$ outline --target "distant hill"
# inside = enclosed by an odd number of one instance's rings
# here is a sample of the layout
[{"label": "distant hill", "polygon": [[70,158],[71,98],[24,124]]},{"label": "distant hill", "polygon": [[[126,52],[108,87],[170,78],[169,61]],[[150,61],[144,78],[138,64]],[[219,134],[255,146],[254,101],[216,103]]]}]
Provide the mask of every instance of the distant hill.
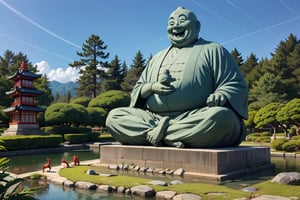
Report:
[{"label": "distant hill", "polygon": [[50,81],[50,88],[52,92],[53,95],[55,96],[57,93],[62,96],[68,92],[69,90],[70,92],[72,97],[76,97],[76,92],[75,88],[79,85],[77,83],[73,82],[62,83],[57,81]]}]

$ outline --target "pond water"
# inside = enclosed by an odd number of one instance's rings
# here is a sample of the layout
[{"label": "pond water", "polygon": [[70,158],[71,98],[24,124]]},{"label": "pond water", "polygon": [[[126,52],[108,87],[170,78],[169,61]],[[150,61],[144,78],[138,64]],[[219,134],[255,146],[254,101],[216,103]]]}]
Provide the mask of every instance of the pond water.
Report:
[{"label": "pond water", "polygon": [[14,156],[8,157],[10,160],[9,164],[10,166],[9,171],[16,174],[20,174],[28,172],[37,171],[42,169],[43,164],[47,162],[47,158],[51,158],[51,166],[56,166],[61,165],[61,162],[62,158],[63,158],[70,163],[73,159],[74,154],[78,155],[80,161],[99,159],[99,150],[96,150],[85,149],[81,150],[75,150],[67,152],[58,153],[40,154],[35,154],[19,156]]},{"label": "pond water", "polygon": [[[52,166],[60,165],[62,157],[63,158],[71,163],[74,154],[78,155],[81,161],[95,159],[99,159],[99,150],[78,150],[69,152],[50,154],[41,154],[10,157],[10,171],[17,174],[40,170],[42,166],[46,161],[46,158],[51,158]],[[36,192],[36,197],[41,200],[74,199],[81,199],[92,200],[94,199],[111,200],[143,199],[138,197],[133,197],[125,195],[110,194],[105,192],[102,193],[90,191],[80,190],[70,188],[66,188],[49,183],[41,181],[37,183],[30,183],[30,186],[42,186],[41,189]],[[232,188],[240,189],[246,185],[250,185],[261,181],[270,179],[278,173],[285,171],[295,171],[300,172],[300,159],[277,157],[272,157],[271,160],[274,165],[275,163],[275,170],[270,170],[257,173],[253,176],[241,177],[243,178],[221,182],[210,182],[217,184],[225,185]],[[121,174],[133,176],[140,176],[144,174],[132,171],[128,171],[124,172],[110,171],[110,173],[107,168],[100,171],[103,173],[108,173]],[[165,176],[159,175],[153,175],[145,174],[147,178],[163,180],[169,182],[170,180],[174,180],[175,177],[169,175]],[[207,182],[207,180],[202,180],[195,177],[185,177],[180,179],[185,182]],[[177,181],[178,177],[176,177]]]},{"label": "pond water", "polygon": [[110,193],[104,192],[98,192],[83,190],[79,190],[77,189],[64,187],[52,184],[47,183],[49,182],[44,181],[40,181],[35,183],[31,182],[29,186],[42,186],[40,190],[36,190],[34,197],[40,200],[75,200],[79,199],[90,200],[99,200],[97,199],[106,200],[128,200],[133,199],[140,200],[143,198],[136,197],[132,197],[127,195]]}]

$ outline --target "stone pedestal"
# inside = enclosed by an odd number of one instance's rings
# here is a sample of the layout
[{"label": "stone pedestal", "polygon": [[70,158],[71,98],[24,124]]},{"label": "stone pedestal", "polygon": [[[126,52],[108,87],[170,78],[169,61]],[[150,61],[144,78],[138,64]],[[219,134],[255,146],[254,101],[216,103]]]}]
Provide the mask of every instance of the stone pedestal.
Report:
[{"label": "stone pedestal", "polygon": [[39,124],[10,124],[8,129],[4,130],[3,136],[16,135],[41,135],[46,134],[39,128]]},{"label": "stone pedestal", "polygon": [[131,164],[138,165],[141,167],[162,168],[166,168],[174,170],[181,168],[185,169],[185,175],[194,175],[206,179],[219,180],[219,181],[252,173],[259,170],[269,169],[274,167],[270,160],[270,149],[267,147],[252,147],[244,146],[225,148],[199,149],[191,149],[187,148],[181,149],[170,147],[135,146],[117,145],[105,145],[100,147],[100,164]]}]

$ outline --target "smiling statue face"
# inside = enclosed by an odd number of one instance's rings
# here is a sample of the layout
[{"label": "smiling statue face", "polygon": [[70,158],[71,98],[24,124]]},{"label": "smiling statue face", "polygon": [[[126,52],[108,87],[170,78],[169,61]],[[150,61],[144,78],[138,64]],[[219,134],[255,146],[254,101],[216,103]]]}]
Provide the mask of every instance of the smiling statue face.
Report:
[{"label": "smiling statue face", "polygon": [[169,18],[167,30],[169,39],[173,45],[180,48],[190,44],[194,42],[198,39],[198,34],[200,30],[200,23],[197,19],[194,13],[189,10],[179,7],[173,12],[171,14]]}]

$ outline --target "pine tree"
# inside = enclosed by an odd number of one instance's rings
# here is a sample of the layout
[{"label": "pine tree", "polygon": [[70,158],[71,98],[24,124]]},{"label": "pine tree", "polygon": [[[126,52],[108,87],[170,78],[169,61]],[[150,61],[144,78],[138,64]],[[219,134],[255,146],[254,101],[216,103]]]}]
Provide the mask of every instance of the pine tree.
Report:
[{"label": "pine tree", "polygon": [[300,98],[300,58],[300,41],[295,47],[293,51],[292,51],[287,59],[287,64],[289,67],[291,71],[289,80],[291,81],[290,84],[290,90],[291,88],[290,95],[290,99],[295,98]]},{"label": "pine tree", "polygon": [[284,41],[281,41],[275,50],[275,52],[271,60],[272,64],[270,70],[273,73],[280,77],[282,82],[284,86],[283,90],[287,92],[287,100],[297,97],[297,85],[297,80],[298,78],[291,77],[295,68],[298,68],[295,64],[299,66],[297,63],[297,58],[299,55],[299,40],[292,34],[290,34],[288,38]]},{"label": "pine tree", "polygon": [[43,94],[42,94],[38,96],[37,97],[38,104],[41,106],[47,107],[48,106],[53,102],[54,98],[52,94],[52,92],[50,88],[50,83],[46,75],[45,75],[40,78],[36,80],[35,80],[34,84],[36,88],[43,91]]},{"label": "pine tree", "polygon": [[97,59],[107,59],[110,54],[103,51],[107,49],[107,45],[104,45],[104,43],[99,36],[92,34],[86,41],[83,45],[82,52],[76,52],[78,56],[83,57],[79,61],[75,61],[69,66],[75,67],[80,69],[79,74],[82,74],[77,81],[79,88],[77,88],[77,97],[84,96],[91,96],[91,98],[95,98],[100,92],[100,83],[104,80],[105,76],[105,71],[103,68],[108,64]]},{"label": "pine tree", "polygon": [[257,70],[253,70],[258,66],[258,60],[254,54],[252,53],[251,53],[245,62],[240,68],[242,73],[243,73],[246,81],[249,87],[251,87],[251,86],[253,79],[251,81],[251,76],[255,75],[254,76],[256,78],[260,77],[259,76],[258,74],[256,77],[255,76],[258,71]]},{"label": "pine tree", "polygon": [[275,102],[284,103],[285,101],[286,95],[285,93],[281,93],[277,92],[283,90],[279,89],[283,87],[281,80],[277,75],[277,77],[273,74],[266,72],[260,79],[254,82],[252,87],[249,92],[249,109],[252,110],[258,110],[263,107],[270,103]]},{"label": "pine tree", "polygon": [[124,91],[129,92],[131,91],[135,84],[138,80],[142,73],[142,72],[146,66],[145,61],[141,52],[139,51],[138,51],[135,56],[131,65],[131,67],[128,71],[121,86]]},{"label": "pine tree", "polygon": [[125,75],[126,65],[121,66],[120,61],[117,55],[116,55],[112,61],[108,64],[109,69],[107,73],[107,76],[106,80],[104,80],[101,86],[101,92],[105,92],[109,90],[121,90],[121,84],[123,81]]},{"label": "pine tree", "polygon": [[241,53],[235,48],[234,48],[231,53],[232,56],[238,66],[241,67],[243,64],[243,59]]}]

